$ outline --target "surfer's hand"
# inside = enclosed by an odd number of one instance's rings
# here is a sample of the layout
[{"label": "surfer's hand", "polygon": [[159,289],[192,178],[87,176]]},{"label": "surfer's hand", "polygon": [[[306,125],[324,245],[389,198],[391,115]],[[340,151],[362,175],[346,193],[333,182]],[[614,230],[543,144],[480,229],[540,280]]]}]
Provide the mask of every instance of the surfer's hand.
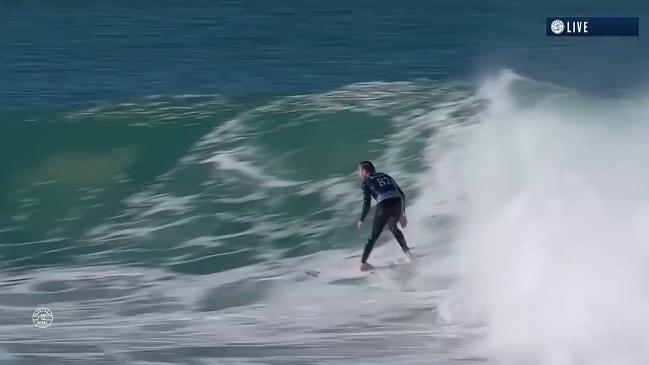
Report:
[{"label": "surfer's hand", "polygon": [[399,222],[402,228],[404,228],[407,226],[408,220],[407,222],[407,217],[404,215],[402,215],[399,220]]},{"label": "surfer's hand", "polygon": [[359,220],[357,223],[357,227],[359,231],[362,229],[363,222]]}]

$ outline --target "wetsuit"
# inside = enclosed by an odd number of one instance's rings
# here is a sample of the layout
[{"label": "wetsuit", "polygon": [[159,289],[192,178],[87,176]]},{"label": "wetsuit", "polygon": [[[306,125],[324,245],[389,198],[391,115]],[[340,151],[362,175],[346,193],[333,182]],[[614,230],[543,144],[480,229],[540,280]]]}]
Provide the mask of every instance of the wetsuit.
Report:
[{"label": "wetsuit", "polygon": [[372,197],[377,201],[375,216],[373,224],[372,232],[364,249],[361,262],[366,263],[376,241],[379,237],[386,224],[398,242],[404,252],[408,252],[409,250],[403,234],[397,225],[401,215],[405,213],[405,195],[393,178],[384,173],[372,173],[362,182],[362,188],[364,196],[364,203],[360,219],[361,223],[366,217],[369,211]]}]

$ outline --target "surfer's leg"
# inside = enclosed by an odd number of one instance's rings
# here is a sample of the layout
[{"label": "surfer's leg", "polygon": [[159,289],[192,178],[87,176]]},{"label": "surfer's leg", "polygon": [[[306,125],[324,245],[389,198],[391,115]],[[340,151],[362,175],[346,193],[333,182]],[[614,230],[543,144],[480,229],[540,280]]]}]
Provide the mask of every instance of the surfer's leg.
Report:
[{"label": "surfer's leg", "polygon": [[374,218],[372,232],[368,241],[364,248],[362,256],[361,263],[366,263],[367,259],[368,259],[371,252],[376,241],[379,237],[387,221],[388,216],[384,210],[384,207],[379,203],[376,208],[376,212]]}]

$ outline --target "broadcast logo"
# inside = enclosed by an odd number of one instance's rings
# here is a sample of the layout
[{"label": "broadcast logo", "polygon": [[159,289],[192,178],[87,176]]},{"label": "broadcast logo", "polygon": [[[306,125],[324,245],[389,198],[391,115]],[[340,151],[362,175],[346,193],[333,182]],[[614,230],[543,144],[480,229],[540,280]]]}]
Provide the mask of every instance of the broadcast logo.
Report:
[{"label": "broadcast logo", "polygon": [[570,17],[556,16],[546,18],[546,35],[552,37],[639,37],[639,17],[578,17],[572,16]]},{"label": "broadcast logo", "polygon": [[53,320],[53,314],[48,308],[44,307],[39,307],[33,312],[32,319],[35,326],[39,328],[48,328],[52,324]]},{"label": "broadcast logo", "polygon": [[561,34],[565,30],[565,26],[564,22],[558,19],[556,19],[551,22],[550,27],[552,33],[557,34]]}]

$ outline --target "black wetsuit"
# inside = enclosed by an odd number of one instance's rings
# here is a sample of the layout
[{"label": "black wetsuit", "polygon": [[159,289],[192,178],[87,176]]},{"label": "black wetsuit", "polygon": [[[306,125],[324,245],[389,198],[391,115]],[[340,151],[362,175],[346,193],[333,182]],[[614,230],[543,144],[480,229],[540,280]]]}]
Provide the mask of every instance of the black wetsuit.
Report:
[{"label": "black wetsuit", "polygon": [[386,224],[398,242],[404,252],[408,252],[409,250],[402,232],[397,226],[397,222],[405,211],[405,195],[394,179],[388,175],[383,173],[373,173],[366,178],[362,184],[362,188],[364,196],[364,202],[360,220],[363,221],[366,217],[369,211],[372,197],[377,201],[375,216],[373,224],[372,232],[364,249],[361,262],[366,263],[376,241],[379,237]]}]

